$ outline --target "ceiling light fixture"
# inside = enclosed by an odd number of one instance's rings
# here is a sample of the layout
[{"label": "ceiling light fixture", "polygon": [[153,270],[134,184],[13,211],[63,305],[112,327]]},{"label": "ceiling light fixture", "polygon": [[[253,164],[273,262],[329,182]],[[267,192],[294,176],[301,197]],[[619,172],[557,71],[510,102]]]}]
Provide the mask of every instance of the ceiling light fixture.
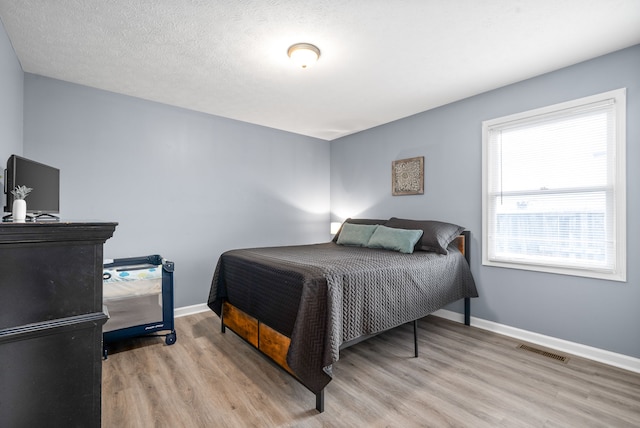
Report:
[{"label": "ceiling light fixture", "polygon": [[307,43],[297,43],[288,48],[288,55],[294,63],[296,65],[302,68],[307,68],[315,63],[319,59],[320,55],[320,51],[315,45]]}]

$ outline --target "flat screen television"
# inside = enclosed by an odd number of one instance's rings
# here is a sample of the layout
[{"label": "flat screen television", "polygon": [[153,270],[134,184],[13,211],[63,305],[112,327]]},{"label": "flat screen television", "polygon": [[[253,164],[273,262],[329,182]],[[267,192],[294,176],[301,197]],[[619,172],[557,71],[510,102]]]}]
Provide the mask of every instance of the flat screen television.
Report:
[{"label": "flat screen television", "polygon": [[27,206],[27,213],[33,218],[45,216],[57,218],[51,214],[59,214],[59,193],[60,173],[59,169],[31,160],[15,155],[11,155],[7,162],[7,167],[5,171],[4,190],[6,198],[5,212],[12,212],[12,208],[15,197],[11,192],[16,186],[23,185],[33,189],[26,198]]}]

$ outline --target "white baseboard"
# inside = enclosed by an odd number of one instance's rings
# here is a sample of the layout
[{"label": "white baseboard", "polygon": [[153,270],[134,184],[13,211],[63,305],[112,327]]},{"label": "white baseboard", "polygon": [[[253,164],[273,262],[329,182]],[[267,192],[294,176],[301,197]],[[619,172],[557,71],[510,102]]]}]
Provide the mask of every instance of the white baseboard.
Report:
[{"label": "white baseboard", "polygon": [[191,315],[211,310],[210,309],[205,302],[200,304],[177,308],[174,309],[174,317],[176,318],[184,316]]},{"label": "white baseboard", "polygon": [[[471,317],[471,325],[475,327],[536,344],[549,348],[592,360],[634,372],[640,373],[640,359],[568,341],[516,328],[490,321],[474,317]],[[441,309],[431,314],[433,315],[461,323],[465,322],[463,314],[447,310]]]}]

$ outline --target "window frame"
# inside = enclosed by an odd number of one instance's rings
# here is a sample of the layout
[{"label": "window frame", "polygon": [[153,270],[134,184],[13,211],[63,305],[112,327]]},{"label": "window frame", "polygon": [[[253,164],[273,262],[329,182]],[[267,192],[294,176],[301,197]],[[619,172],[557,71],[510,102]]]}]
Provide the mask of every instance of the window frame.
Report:
[{"label": "window frame", "polygon": [[[626,282],[627,265],[626,242],[626,88],[622,88],[578,99],[488,120],[482,121],[482,265],[487,266],[508,268],[551,273]],[[533,263],[529,262],[494,260],[490,260],[490,240],[492,235],[490,231],[490,206],[489,181],[491,156],[490,143],[490,131],[500,126],[505,127],[515,122],[531,120],[536,117],[557,113],[563,110],[572,111],[585,105],[607,101],[614,100],[615,110],[615,160],[611,163],[613,171],[609,169],[607,173],[612,174],[615,207],[613,209],[615,213],[613,222],[614,228],[613,233],[615,257],[614,267],[611,271],[578,267],[553,263],[547,264],[540,262]],[[612,210],[608,208],[607,213]]]}]

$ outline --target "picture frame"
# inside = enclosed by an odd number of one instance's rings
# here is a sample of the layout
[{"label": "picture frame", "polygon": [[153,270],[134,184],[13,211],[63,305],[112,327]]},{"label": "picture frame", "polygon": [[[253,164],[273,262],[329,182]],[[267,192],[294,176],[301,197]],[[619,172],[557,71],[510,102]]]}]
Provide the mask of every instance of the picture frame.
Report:
[{"label": "picture frame", "polygon": [[398,160],[392,162],[392,196],[411,195],[420,195],[424,194],[424,156],[416,157]]}]

